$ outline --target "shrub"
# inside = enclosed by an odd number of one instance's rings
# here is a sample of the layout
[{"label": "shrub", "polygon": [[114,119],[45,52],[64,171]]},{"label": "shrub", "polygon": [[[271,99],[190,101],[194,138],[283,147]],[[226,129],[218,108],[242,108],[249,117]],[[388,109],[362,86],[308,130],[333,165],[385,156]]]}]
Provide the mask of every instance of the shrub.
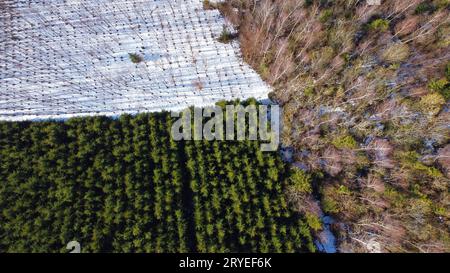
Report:
[{"label": "shrub", "polygon": [[435,7],[435,9],[441,9],[450,7],[450,1],[448,0],[434,0],[433,3]]},{"label": "shrub", "polygon": [[432,80],[429,84],[428,86],[430,90],[437,92],[443,96],[446,102],[447,101],[450,99],[450,84],[448,80],[444,78],[442,79],[436,80]]},{"label": "shrub", "polygon": [[353,149],[357,148],[357,143],[355,139],[351,136],[349,135],[345,135],[347,136],[342,136],[337,138],[332,141],[332,143],[336,148],[341,149]]},{"label": "shrub", "polygon": [[338,213],[340,210],[338,206],[338,203],[334,200],[329,198],[325,198],[322,200],[323,210],[326,213]]},{"label": "shrub", "polygon": [[314,1],[312,0],[304,0],[304,5],[305,7],[309,7],[313,5]]},{"label": "shrub", "polygon": [[292,186],[292,189],[300,193],[310,193],[312,192],[311,183],[311,177],[310,175],[305,173],[304,171],[297,168],[292,168],[291,173],[291,175],[289,179]]},{"label": "shrub", "polygon": [[434,213],[439,216],[448,217],[448,214],[446,209],[445,208],[440,206],[436,206],[434,209]]},{"label": "shrub", "polygon": [[235,37],[235,35],[234,35],[224,26],[221,34],[218,39],[219,42],[224,43],[230,43]]},{"label": "shrub", "polygon": [[450,46],[450,25],[446,24],[448,25],[443,25],[439,27],[438,28],[434,35],[436,40],[433,44],[437,47],[435,48],[446,48]]},{"label": "shrub", "polygon": [[264,60],[263,60],[260,65],[259,68],[259,72],[261,75],[263,79],[267,79],[270,75],[270,69],[268,65],[266,64]]},{"label": "shrub", "polygon": [[350,195],[351,193],[350,189],[347,187],[343,185],[340,185],[338,189],[337,188],[337,193],[343,195]]},{"label": "shrub", "polygon": [[386,31],[389,29],[389,21],[388,21],[384,19],[377,19],[373,21],[372,21],[369,26],[369,29],[373,31],[385,32]]},{"label": "shrub", "polygon": [[444,89],[448,82],[446,79],[441,79],[439,80],[432,80],[428,85],[431,90],[438,92],[443,89]]},{"label": "shrub", "polygon": [[310,213],[306,213],[306,221],[308,225],[310,228],[311,229],[315,231],[318,231],[322,229],[322,223],[318,216],[317,216],[314,214]]},{"label": "shrub", "polygon": [[333,15],[333,13],[332,9],[327,9],[325,10],[321,13],[321,14],[319,19],[321,23],[326,23]]},{"label": "shrub", "polygon": [[419,160],[420,155],[417,153],[413,151],[409,151],[407,152],[403,152],[401,153],[397,156],[400,160],[402,167],[428,176],[434,178],[438,178],[443,176],[441,172],[437,169],[433,167],[427,166],[425,165],[421,162]]},{"label": "shrub", "polygon": [[450,99],[450,62],[446,64],[445,74],[445,78],[437,79],[435,79],[429,82],[428,87],[431,90],[438,93],[443,96],[444,100],[447,101]]},{"label": "shrub", "polygon": [[384,193],[384,197],[389,200],[392,206],[395,207],[399,208],[403,206],[403,205],[407,200],[406,196],[402,193],[391,187],[392,186],[387,185]]},{"label": "shrub", "polygon": [[305,96],[310,97],[314,96],[315,94],[315,88],[312,86],[308,86],[310,87],[305,88],[303,92]]},{"label": "shrub", "polygon": [[335,52],[333,48],[331,46],[327,46],[316,50],[312,53],[312,66],[316,69],[323,69],[328,68],[331,62],[335,56]]},{"label": "shrub", "polygon": [[422,110],[433,115],[435,115],[439,113],[442,107],[446,102],[444,97],[439,93],[431,93],[421,98],[420,105]]},{"label": "shrub", "polygon": [[410,52],[408,45],[401,43],[395,43],[387,48],[383,53],[382,56],[383,60],[389,63],[397,63],[405,61],[409,56]]},{"label": "shrub", "polygon": [[420,162],[416,162],[413,166],[413,168],[414,170],[422,172],[427,175],[433,178],[439,178],[443,176],[441,172],[436,168],[427,166]]},{"label": "shrub", "polygon": [[427,2],[422,2],[417,6],[415,10],[415,14],[421,14],[429,12],[433,12],[435,9],[435,8],[431,3]]},{"label": "shrub", "polygon": [[131,62],[136,64],[142,62],[143,60],[142,56],[139,55],[135,53],[129,53],[129,57],[131,61]]}]

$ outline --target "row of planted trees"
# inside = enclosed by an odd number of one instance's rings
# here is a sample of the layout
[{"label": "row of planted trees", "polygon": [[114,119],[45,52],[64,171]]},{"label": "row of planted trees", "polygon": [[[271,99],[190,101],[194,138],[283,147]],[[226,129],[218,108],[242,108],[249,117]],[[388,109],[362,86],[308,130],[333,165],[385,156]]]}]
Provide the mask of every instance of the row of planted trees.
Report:
[{"label": "row of planted trees", "polygon": [[170,138],[170,128],[174,121],[168,113],[125,115],[115,119],[101,117],[72,119],[64,122],[26,122],[18,123],[0,122],[0,252],[66,252],[66,244],[73,240],[79,241],[83,252],[259,252],[276,251],[285,252],[313,250],[312,239],[308,228],[299,215],[289,210],[284,197],[284,190],[288,182],[289,171],[276,153],[261,153],[258,142],[243,142],[197,141],[175,142]]},{"label": "row of planted trees", "polygon": [[218,142],[191,142],[186,145],[187,164],[190,175],[190,186],[193,193],[193,199],[197,247],[199,252],[231,252],[235,251],[250,252],[294,252],[304,248],[313,249],[309,228],[300,218],[289,210],[283,191],[286,186],[284,182],[288,171],[285,165],[276,155],[260,152],[257,142],[242,142],[238,143]]}]

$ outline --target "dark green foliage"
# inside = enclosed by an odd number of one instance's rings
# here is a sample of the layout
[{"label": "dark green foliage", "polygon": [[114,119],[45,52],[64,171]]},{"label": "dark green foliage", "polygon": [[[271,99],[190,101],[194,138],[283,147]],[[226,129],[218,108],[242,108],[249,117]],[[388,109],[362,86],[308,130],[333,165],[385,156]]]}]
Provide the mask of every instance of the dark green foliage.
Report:
[{"label": "dark green foliage", "polygon": [[223,27],[223,29],[220,36],[219,35],[218,41],[222,43],[229,43],[234,39],[236,38],[236,35],[234,35],[225,27]]},{"label": "dark green foliage", "polygon": [[258,142],[173,142],[169,134],[172,121],[169,113],[143,114],[134,117],[127,115],[114,119],[100,117],[71,119],[65,122],[21,123],[0,122],[0,252],[66,252],[65,247],[70,240],[80,241],[83,252],[252,252],[313,250],[312,239],[307,226],[298,215],[289,210],[284,195],[284,189],[290,181],[287,168],[276,153],[261,153]]},{"label": "dark green foliage", "polygon": [[313,5],[314,1],[312,0],[304,0],[304,5],[305,7],[309,7]]},{"label": "dark green foliage", "polygon": [[226,142],[189,142],[185,149],[188,160],[187,165],[190,173],[191,187],[194,197],[194,211],[196,231],[197,251],[202,252],[291,252],[298,251],[302,245],[303,237],[311,241],[309,233],[304,233],[301,228],[304,224],[298,217],[288,210],[286,201],[282,193],[285,186],[286,167],[279,158],[270,153],[261,153],[257,142],[246,142],[230,145]]},{"label": "dark green foliage", "polygon": [[445,78],[431,80],[428,85],[429,89],[436,92],[440,93],[444,98],[447,102],[450,98],[450,62],[446,64],[445,74]]},{"label": "dark green foliage", "polygon": [[142,62],[143,60],[142,56],[139,55],[134,53],[129,53],[129,57],[131,61],[131,62],[136,64]]},{"label": "dark green foliage", "polygon": [[432,3],[428,2],[422,2],[416,7],[415,12],[417,14],[421,14],[429,12],[433,12],[436,9]]},{"label": "dark green foliage", "polygon": [[322,23],[327,23],[333,16],[333,10],[331,9],[325,9],[321,14],[319,18],[319,21]]}]

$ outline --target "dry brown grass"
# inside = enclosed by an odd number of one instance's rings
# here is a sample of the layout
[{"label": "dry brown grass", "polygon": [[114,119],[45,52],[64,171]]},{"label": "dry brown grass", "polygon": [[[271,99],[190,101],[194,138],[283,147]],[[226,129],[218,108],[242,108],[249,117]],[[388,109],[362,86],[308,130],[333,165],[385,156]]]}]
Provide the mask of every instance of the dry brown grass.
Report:
[{"label": "dry brown grass", "polygon": [[[365,251],[363,244],[374,234],[393,251],[411,251],[420,248],[424,251],[442,250],[442,244],[435,243],[443,238],[439,233],[439,223],[431,223],[426,233],[429,239],[418,238],[419,232],[410,234],[405,232],[411,222],[402,209],[403,203],[386,193],[387,186],[396,188],[405,200],[415,202],[414,196],[408,190],[416,184],[420,184],[421,193],[432,194],[435,202],[439,203],[443,193],[428,185],[443,185],[438,179],[418,175],[410,170],[400,167],[401,161],[393,155],[398,153],[417,149],[426,150],[423,145],[426,139],[433,139],[435,147],[442,147],[448,140],[448,114],[441,110],[445,101],[435,93],[431,96],[427,86],[430,79],[442,77],[445,65],[450,57],[449,47],[450,19],[449,11],[442,8],[430,13],[415,14],[415,9],[422,0],[402,1],[386,1],[380,6],[367,6],[364,1],[348,0],[329,1],[328,5],[313,0],[311,6],[304,6],[304,1],[286,0],[230,0],[229,4],[239,12],[229,7],[224,12],[239,29],[239,38],[244,58],[275,88],[273,98],[283,105],[283,115],[284,127],[282,133],[283,144],[295,148],[297,152],[296,159],[302,162],[312,172],[326,175],[321,181],[326,189],[331,184],[332,191],[321,188],[328,199],[337,201],[339,212],[334,215],[351,227],[350,244],[340,246]],[[338,149],[331,145],[338,132],[345,132],[357,141],[357,149]],[[336,193],[336,184],[342,184],[350,188],[350,195]],[[370,23],[379,18],[382,27],[376,31],[370,29]],[[325,9],[330,16],[325,20],[319,20]],[[419,205],[411,210],[411,215],[419,212]],[[414,244],[404,245],[402,240],[412,240]],[[426,211],[426,217],[434,217],[432,211]],[[424,247],[429,240],[431,247]],[[449,169],[441,168],[447,174]],[[360,189],[361,184],[368,185]]]},{"label": "dry brown grass", "polygon": [[408,45],[407,44],[399,43],[395,43],[391,45],[388,45],[387,47],[382,54],[382,57],[384,61],[391,63],[397,63],[405,61],[409,56],[410,54],[410,50]]},{"label": "dry brown grass", "polygon": [[395,29],[395,35],[402,37],[406,36],[416,31],[419,26],[420,21],[419,20],[418,16],[412,16],[403,20],[396,24]]}]

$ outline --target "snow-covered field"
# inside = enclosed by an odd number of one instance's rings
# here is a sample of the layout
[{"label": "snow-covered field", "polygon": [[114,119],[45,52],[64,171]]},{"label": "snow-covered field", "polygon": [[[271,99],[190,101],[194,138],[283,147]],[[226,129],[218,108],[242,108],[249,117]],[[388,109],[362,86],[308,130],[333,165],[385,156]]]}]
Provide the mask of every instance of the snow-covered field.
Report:
[{"label": "snow-covered field", "polygon": [[[0,0],[0,120],[60,119],[77,116],[100,115],[115,116],[119,114],[166,110],[176,110],[193,105],[198,106],[210,105],[220,100],[242,99],[253,97],[260,99],[267,98],[269,88],[251,68],[240,59],[238,43],[224,44],[217,41],[226,23],[217,10],[203,10],[202,0],[33,0],[29,1],[11,0]],[[136,65],[129,58],[130,53],[139,54],[144,60]]]}]

